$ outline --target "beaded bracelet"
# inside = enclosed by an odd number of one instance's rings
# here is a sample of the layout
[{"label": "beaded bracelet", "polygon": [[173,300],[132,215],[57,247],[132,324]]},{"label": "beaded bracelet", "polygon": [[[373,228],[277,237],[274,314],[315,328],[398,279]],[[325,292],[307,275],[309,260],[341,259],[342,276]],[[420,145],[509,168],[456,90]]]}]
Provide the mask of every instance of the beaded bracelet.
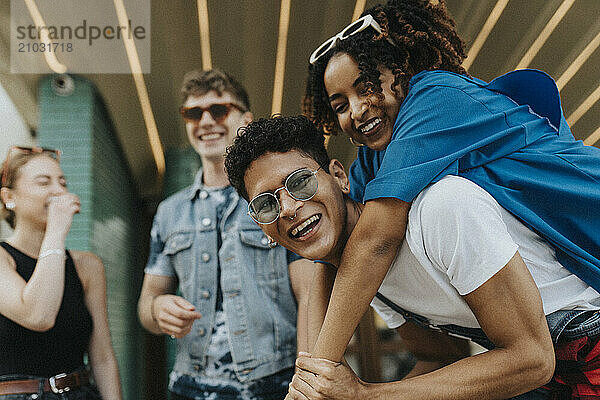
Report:
[{"label": "beaded bracelet", "polygon": [[46,250],[40,253],[38,257],[38,260],[51,255],[60,255],[65,256],[65,250],[63,249],[55,248],[57,249],[52,249]]}]

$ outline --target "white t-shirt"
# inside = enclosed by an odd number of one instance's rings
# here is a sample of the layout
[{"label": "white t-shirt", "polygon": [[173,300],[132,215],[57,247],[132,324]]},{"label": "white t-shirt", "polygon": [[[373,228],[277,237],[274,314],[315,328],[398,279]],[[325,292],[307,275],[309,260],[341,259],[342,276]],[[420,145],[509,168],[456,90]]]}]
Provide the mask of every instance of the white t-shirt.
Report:
[{"label": "white t-shirt", "polygon": [[[453,324],[465,327],[480,328],[478,322],[462,296],[475,290],[503,268],[518,250],[538,286],[546,315],[561,309],[573,309],[590,310],[600,309],[600,294],[558,263],[553,249],[546,241],[529,229],[503,208],[484,190],[469,180],[456,176],[447,176],[423,190],[413,202],[409,213],[406,239],[378,291],[402,308],[425,317],[434,325]],[[376,298],[370,303],[390,328],[396,328],[406,322],[402,316]]]}]

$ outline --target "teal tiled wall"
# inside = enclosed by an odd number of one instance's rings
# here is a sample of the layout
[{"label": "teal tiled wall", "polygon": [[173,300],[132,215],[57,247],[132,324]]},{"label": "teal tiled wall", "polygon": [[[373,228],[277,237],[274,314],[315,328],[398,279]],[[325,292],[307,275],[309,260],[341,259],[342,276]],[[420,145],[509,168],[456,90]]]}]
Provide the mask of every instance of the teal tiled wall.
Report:
[{"label": "teal tiled wall", "polygon": [[191,146],[182,149],[176,148],[172,148],[166,151],[165,156],[165,160],[166,166],[164,184],[163,199],[178,191],[192,184],[196,173],[202,164],[199,156]]},{"label": "teal tiled wall", "polygon": [[139,229],[138,223],[142,218],[141,204],[125,159],[116,138],[111,120],[102,101],[93,85],[82,78],[74,77],[74,90],[70,95],[64,96],[57,95],[52,86],[52,77],[46,77],[40,83],[39,101],[40,107],[39,142],[41,146],[59,148],[63,153],[61,164],[69,185],[69,190],[81,197],[81,213],[75,217],[67,242],[69,248],[92,251],[103,260],[106,268],[109,321],[113,345],[119,364],[125,400],[142,399],[142,362],[143,352],[140,327],[136,315],[136,308],[143,272],[145,257],[139,244],[148,240],[147,234]]}]

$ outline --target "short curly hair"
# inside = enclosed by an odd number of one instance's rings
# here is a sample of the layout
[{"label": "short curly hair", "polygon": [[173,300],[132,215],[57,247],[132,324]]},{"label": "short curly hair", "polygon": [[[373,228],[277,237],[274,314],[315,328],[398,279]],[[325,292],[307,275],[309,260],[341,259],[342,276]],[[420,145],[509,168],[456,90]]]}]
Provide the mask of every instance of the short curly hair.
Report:
[{"label": "short curly hair", "polygon": [[250,110],[250,104],[249,97],[246,90],[239,81],[227,73],[218,69],[212,69],[203,71],[193,70],[185,74],[181,90],[182,99],[182,103],[185,103],[189,96],[202,96],[210,91],[216,91],[220,97],[225,92],[230,93],[244,107],[246,111]]},{"label": "short curly hair", "polygon": [[249,200],[249,196],[244,181],[244,176],[251,163],[266,153],[284,153],[292,150],[296,150],[312,158],[327,172],[330,160],[325,147],[323,134],[305,116],[291,116],[287,117],[275,116],[268,119],[264,118],[254,121],[239,130],[237,136],[227,150],[225,161],[225,167],[230,183],[244,199]]},{"label": "short curly hair", "polygon": [[[364,82],[367,92],[373,95],[377,101],[383,100],[379,66],[383,66],[391,70],[395,78],[393,87],[399,86],[405,95],[408,91],[409,80],[420,71],[441,69],[467,75],[461,64],[465,57],[464,44],[455,29],[455,25],[446,8],[444,0],[391,0],[385,5],[377,5],[365,11],[362,15],[372,15],[382,28],[382,34],[367,29],[338,42],[336,46],[308,67],[308,76],[303,104],[303,113],[320,129],[329,134],[334,134],[340,130],[336,116],[330,105],[324,83],[324,73],[329,61],[337,53],[347,53],[357,62],[361,81]],[[388,37],[394,44],[388,43]]]}]

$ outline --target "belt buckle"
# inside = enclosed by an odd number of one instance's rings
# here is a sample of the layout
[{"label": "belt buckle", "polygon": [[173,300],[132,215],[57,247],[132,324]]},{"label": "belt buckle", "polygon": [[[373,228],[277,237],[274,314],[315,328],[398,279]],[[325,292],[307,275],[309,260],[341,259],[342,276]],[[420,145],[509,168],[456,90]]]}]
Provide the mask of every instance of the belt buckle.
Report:
[{"label": "belt buckle", "polygon": [[52,392],[56,394],[61,394],[64,392],[68,392],[71,388],[68,386],[59,389],[56,385],[56,379],[60,379],[66,377],[67,375],[66,373],[62,373],[57,375],[56,375],[49,378],[49,382]]}]

